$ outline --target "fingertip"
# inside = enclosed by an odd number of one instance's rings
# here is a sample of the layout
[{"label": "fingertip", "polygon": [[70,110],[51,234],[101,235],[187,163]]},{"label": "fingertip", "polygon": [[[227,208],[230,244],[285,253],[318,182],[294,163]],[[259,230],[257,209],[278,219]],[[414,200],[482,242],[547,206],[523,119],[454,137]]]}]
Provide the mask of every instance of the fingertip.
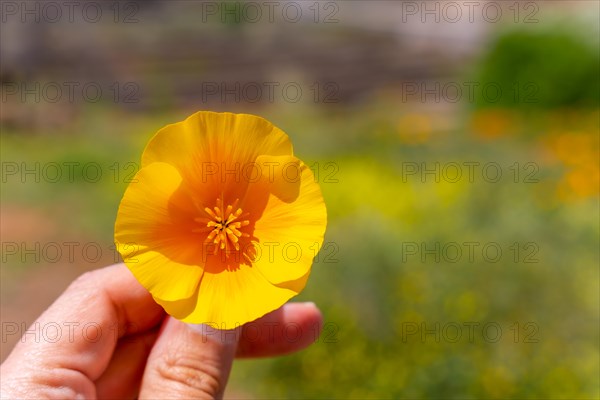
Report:
[{"label": "fingertip", "polygon": [[313,343],[318,339],[323,327],[323,317],[321,312],[313,302],[299,302],[297,303],[289,303],[257,320],[244,326],[238,346],[237,356],[242,358],[251,357],[264,357],[288,354],[304,349]]},{"label": "fingertip", "polygon": [[[284,311],[286,315],[286,320],[298,324],[303,328],[309,330],[313,333],[312,337],[313,341],[317,340],[323,327],[323,314],[314,302],[298,302],[296,303],[289,303],[284,306]],[[307,336],[309,339],[311,336]]]}]

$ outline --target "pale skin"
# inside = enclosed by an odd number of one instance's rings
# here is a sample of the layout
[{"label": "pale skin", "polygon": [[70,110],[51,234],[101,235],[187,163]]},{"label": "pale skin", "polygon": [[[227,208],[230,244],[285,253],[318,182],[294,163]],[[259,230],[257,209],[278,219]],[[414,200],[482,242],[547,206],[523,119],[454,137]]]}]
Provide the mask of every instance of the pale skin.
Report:
[{"label": "pale skin", "polygon": [[[72,283],[66,290],[37,320],[42,327],[46,324],[57,324],[65,329],[60,337],[49,340],[21,340],[0,368],[2,399],[29,398],[67,399],[72,398],[92,399],[119,398],[161,399],[222,398],[234,358],[277,356],[297,351],[310,345],[317,337],[322,325],[322,315],[313,303],[289,303],[254,322],[252,334],[245,335],[243,326],[225,335],[220,331],[191,326],[166,315],[162,308],[155,303],[150,295],[135,279],[122,263],[86,273]],[[285,327],[293,324],[300,335],[291,340],[283,334]]]}]

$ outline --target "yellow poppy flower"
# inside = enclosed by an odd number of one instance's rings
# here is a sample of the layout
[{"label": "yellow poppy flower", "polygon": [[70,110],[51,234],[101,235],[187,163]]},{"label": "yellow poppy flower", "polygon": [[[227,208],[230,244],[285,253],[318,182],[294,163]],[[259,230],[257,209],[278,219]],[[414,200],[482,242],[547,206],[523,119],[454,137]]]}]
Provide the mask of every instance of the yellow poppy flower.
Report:
[{"label": "yellow poppy flower", "polygon": [[212,324],[221,329],[230,329],[258,318],[279,307],[302,290],[308,278],[314,257],[322,245],[326,224],[326,210],[320,189],[310,169],[293,155],[292,145],[285,133],[264,119],[253,115],[209,112],[198,112],[181,122],[166,126],[157,132],[145,148],[140,169],[126,190],[119,208],[115,226],[115,243],[126,264],[133,274],[169,314],[186,322]]}]

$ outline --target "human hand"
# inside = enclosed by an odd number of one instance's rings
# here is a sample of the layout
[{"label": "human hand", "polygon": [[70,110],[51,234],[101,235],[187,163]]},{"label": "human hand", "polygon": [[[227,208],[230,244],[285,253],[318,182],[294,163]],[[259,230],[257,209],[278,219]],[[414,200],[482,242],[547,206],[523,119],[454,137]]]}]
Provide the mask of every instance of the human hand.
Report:
[{"label": "human hand", "polygon": [[[2,399],[29,398],[162,398],[222,398],[234,357],[260,357],[280,355],[300,350],[316,340],[322,326],[322,316],[313,303],[290,303],[252,323],[253,334],[243,334],[250,324],[232,331],[218,331],[203,325],[192,326],[167,316],[150,295],[134,278],[122,263],[84,274],[70,285],[66,291],[36,321],[42,328],[48,324],[59,324],[63,334],[52,340],[21,340],[0,368]],[[294,324],[300,334],[293,341],[286,338],[285,327]]]}]

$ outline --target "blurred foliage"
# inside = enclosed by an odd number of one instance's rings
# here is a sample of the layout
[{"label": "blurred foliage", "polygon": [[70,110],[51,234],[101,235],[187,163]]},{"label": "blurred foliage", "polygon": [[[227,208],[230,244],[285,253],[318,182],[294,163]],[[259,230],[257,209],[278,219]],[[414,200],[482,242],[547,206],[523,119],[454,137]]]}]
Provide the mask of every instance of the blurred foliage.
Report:
[{"label": "blurred foliage", "polygon": [[499,35],[491,46],[490,50],[481,63],[476,81],[483,87],[490,89],[476,91],[477,105],[481,107],[512,107],[537,108],[576,107],[580,106],[597,107],[600,102],[600,59],[598,46],[590,44],[561,27],[549,25],[535,30],[511,30]]}]

